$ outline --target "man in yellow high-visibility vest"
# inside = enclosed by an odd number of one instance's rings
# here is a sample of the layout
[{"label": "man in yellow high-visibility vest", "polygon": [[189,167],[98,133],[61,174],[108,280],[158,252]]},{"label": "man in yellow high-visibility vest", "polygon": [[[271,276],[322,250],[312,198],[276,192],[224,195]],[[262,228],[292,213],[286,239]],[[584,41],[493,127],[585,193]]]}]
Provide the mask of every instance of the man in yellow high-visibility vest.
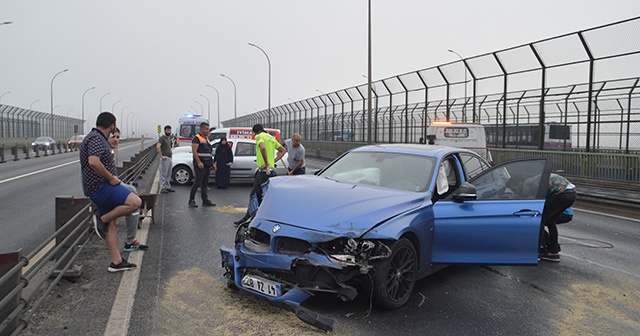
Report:
[{"label": "man in yellow high-visibility vest", "polygon": [[[250,195],[250,199],[254,194],[257,195],[258,203],[259,205],[262,200],[262,186],[270,177],[275,176],[275,163],[282,159],[282,158],[286,152],[286,150],[275,138],[265,131],[261,124],[255,124],[252,129],[253,133],[255,134],[256,146],[256,162],[258,169],[258,171],[254,179],[254,184]],[[243,218],[233,223],[239,225],[251,219],[251,215],[248,210]],[[277,156],[275,153],[277,149]]]}]

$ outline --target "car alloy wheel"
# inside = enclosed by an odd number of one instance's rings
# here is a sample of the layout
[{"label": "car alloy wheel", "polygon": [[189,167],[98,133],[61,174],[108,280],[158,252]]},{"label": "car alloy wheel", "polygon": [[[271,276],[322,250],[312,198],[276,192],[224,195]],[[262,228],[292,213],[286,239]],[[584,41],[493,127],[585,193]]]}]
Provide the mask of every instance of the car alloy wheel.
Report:
[{"label": "car alloy wheel", "polygon": [[189,183],[191,181],[192,177],[192,173],[187,167],[183,166],[178,166],[173,169],[173,178],[176,183],[180,185],[185,185]]},{"label": "car alloy wheel", "polygon": [[373,295],[374,303],[379,307],[389,309],[396,309],[404,305],[408,300],[414,288],[418,263],[417,254],[415,248],[411,242],[405,238],[401,238],[392,247],[392,251],[391,256],[381,261],[376,268],[376,273],[374,281]]}]

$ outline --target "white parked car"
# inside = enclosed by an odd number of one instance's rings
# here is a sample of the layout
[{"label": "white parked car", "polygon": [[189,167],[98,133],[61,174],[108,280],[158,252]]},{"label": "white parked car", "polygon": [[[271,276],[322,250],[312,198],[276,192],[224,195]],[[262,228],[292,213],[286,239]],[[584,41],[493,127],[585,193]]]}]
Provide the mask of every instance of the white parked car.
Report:
[{"label": "white parked car", "polygon": [[[235,182],[248,182],[253,181],[257,168],[256,163],[255,140],[249,139],[232,139],[236,141],[229,141],[232,145],[232,151],[234,155],[234,159],[231,171],[231,180]],[[195,176],[193,165],[193,158],[190,146],[181,146],[179,151],[174,149],[172,156],[172,180],[179,185],[185,185],[191,183]],[[285,165],[287,158],[287,153],[282,160],[276,163],[276,175],[281,176],[288,174]],[[212,143],[214,153],[219,143],[219,139]],[[212,169],[209,182],[213,182],[215,177],[215,173]]]}]

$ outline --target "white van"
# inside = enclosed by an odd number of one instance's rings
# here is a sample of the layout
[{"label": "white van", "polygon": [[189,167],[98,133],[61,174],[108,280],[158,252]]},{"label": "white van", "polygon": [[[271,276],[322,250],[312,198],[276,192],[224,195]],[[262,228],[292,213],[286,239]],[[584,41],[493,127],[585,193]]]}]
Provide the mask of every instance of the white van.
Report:
[{"label": "white van", "polygon": [[471,150],[483,156],[487,161],[492,162],[491,154],[486,144],[486,136],[484,126],[478,123],[454,123],[443,121],[435,121],[427,128],[427,143],[433,145],[439,145],[453,147],[463,148]]}]

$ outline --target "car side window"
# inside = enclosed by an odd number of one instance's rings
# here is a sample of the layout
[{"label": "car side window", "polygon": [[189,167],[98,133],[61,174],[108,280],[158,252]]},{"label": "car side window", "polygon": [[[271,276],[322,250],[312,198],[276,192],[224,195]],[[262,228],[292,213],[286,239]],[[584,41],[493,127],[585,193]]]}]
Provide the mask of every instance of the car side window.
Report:
[{"label": "car side window", "polygon": [[251,143],[242,142],[238,142],[236,146],[235,155],[236,156],[254,156],[256,155],[255,148],[255,144]]},{"label": "car side window", "polygon": [[488,165],[477,156],[469,153],[459,153],[459,156],[465,171],[467,179],[472,179],[480,174],[484,171],[490,169],[490,166]]},{"label": "car side window", "polygon": [[540,194],[539,191],[542,186],[540,176],[544,172],[546,160],[526,160],[511,162],[498,166],[486,171],[469,181],[475,186],[478,200],[507,199],[535,199]]}]

